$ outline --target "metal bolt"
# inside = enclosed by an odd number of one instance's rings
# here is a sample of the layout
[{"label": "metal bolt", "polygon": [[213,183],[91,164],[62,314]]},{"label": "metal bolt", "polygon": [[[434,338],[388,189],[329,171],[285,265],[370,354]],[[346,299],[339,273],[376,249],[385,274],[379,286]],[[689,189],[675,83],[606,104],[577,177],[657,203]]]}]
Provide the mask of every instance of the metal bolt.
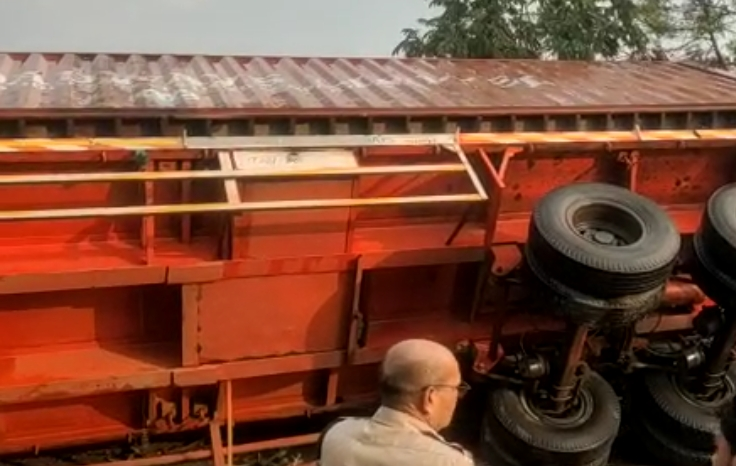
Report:
[{"label": "metal bolt", "polygon": [[604,231],[599,230],[593,233],[593,240],[600,244],[609,245],[614,243],[616,237],[612,233]]}]

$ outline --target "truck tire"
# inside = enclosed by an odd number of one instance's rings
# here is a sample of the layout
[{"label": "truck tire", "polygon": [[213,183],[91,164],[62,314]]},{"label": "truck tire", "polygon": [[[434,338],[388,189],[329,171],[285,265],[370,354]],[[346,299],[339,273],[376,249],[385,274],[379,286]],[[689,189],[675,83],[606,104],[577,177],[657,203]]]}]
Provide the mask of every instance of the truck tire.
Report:
[{"label": "truck tire", "polygon": [[631,426],[633,433],[637,434],[637,439],[650,458],[660,464],[671,466],[710,466],[712,463],[711,458],[714,448],[712,444],[709,449],[703,450],[698,450],[687,447],[678,443],[677,439],[671,439],[661,431],[653,426],[646,417],[640,416],[632,421]]},{"label": "truck tire", "polygon": [[582,294],[599,298],[614,298],[643,293],[662,286],[674,267],[680,248],[680,235],[667,214],[653,201],[618,186],[600,183],[582,183],[564,186],[550,192],[535,206],[529,228],[526,255],[532,257],[545,276],[552,277],[564,285]]},{"label": "truck tire", "polygon": [[696,235],[713,265],[717,270],[728,271],[733,269],[733,265],[736,261],[736,212],[733,208],[736,203],[736,184],[731,184],[722,187],[713,193],[708,200],[701,221],[700,227]]},{"label": "truck tire", "polygon": [[488,423],[484,421],[482,427],[480,447],[480,451],[482,458],[488,465],[497,466],[522,466],[513,455],[506,451],[500,442],[498,437],[489,427]]},{"label": "truck tire", "polygon": [[691,396],[682,387],[676,374],[660,371],[644,374],[634,393],[632,402],[639,417],[646,419],[650,426],[660,432],[666,432],[673,442],[685,448],[707,452],[713,448],[715,435],[719,428],[718,411],[736,395],[736,375],[732,369],[726,375],[724,382],[725,389],[716,400],[708,401],[699,400]]},{"label": "truck tire", "polygon": [[[488,427],[488,423],[483,423],[483,435],[480,447],[482,459],[490,466],[525,466],[507,452],[500,443],[498,438]],[[608,463],[610,452],[600,458],[585,465],[586,466],[606,466]]]},{"label": "truck tire", "polygon": [[591,373],[583,380],[578,398],[579,402],[575,412],[565,418],[554,418],[541,413],[535,409],[526,397],[523,390],[519,391],[506,387],[497,389],[491,392],[484,422],[484,437],[495,437],[497,445],[502,445],[507,457],[513,458],[520,464],[536,464],[578,466],[586,466],[605,463],[610,455],[611,447],[617,435],[621,417],[621,408],[617,397],[610,385],[598,373]]},{"label": "truck tire", "polygon": [[700,227],[693,238],[694,261],[692,274],[694,279],[707,295],[722,307],[730,309],[736,306],[736,273],[732,272],[733,264],[736,260],[736,212],[731,211],[736,202],[736,183],[719,188],[708,200],[701,221]]},{"label": "truck tire", "polygon": [[527,265],[532,272],[532,278],[537,280],[540,286],[532,287],[538,291],[537,301],[541,303],[543,312],[551,311],[556,315],[575,325],[585,325],[592,328],[607,328],[624,327],[634,323],[659,307],[664,293],[664,284],[658,287],[643,293],[616,298],[602,299],[584,295],[552,278],[545,276],[543,271],[537,265],[534,257],[530,256],[527,260]]},{"label": "truck tire", "polygon": [[693,260],[691,272],[694,281],[702,290],[707,296],[724,309],[733,309],[736,305],[736,279],[725,273],[717,268],[708,254],[703,244],[702,239],[695,236],[693,239]]}]

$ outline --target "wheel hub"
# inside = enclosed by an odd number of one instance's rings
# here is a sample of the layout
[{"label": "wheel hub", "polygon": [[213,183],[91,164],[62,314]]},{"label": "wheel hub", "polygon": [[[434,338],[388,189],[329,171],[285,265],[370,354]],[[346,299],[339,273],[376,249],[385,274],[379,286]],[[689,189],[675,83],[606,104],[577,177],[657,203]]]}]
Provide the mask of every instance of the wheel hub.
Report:
[{"label": "wheel hub", "polygon": [[550,401],[536,397],[528,397],[523,391],[521,395],[522,405],[528,413],[544,423],[566,428],[572,428],[581,425],[586,422],[593,412],[593,402],[589,392],[583,389],[570,401],[566,409],[560,412],[542,407]]},{"label": "wheel hub", "polygon": [[605,204],[593,204],[576,209],[569,219],[570,223],[579,235],[592,243],[604,246],[620,247],[630,245],[638,241],[644,234],[643,228],[635,216],[627,211]]},{"label": "wheel hub", "polygon": [[593,240],[599,244],[612,245],[616,240],[615,236],[611,233],[606,231],[599,231],[601,230],[593,232]]},{"label": "wheel hub", "polygon": [[689,384],[679,380],[674,380],[673,384],[675,388],[680,394],[682,398],[693,404],[704,407],[719,407],[724,401],[732,398],[736,389],[729,378],[724,374],[720,380],[720,386],[704,395],[699,394],[697,388],[692,386],[688,387]]},{"label": "wheel hub", "polygon": [[627,241],[623,238],[615,233],[607,229],[588,226],[583,226],[577,231],[581,236],[596,244],[608,246],[622,246],[627,244]]}]

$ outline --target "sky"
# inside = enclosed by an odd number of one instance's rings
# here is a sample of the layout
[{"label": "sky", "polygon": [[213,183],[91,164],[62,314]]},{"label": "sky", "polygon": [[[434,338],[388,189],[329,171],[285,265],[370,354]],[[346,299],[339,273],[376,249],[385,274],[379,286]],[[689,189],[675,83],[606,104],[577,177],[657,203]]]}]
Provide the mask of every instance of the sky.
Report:
[{"label": "sky", "polygon": [[92,52],[253,55],[328,56],[387,56],[401,39],[401,28],[415,26],[416,19],[429,14],[428,0],[0,0],[0,52]]}]

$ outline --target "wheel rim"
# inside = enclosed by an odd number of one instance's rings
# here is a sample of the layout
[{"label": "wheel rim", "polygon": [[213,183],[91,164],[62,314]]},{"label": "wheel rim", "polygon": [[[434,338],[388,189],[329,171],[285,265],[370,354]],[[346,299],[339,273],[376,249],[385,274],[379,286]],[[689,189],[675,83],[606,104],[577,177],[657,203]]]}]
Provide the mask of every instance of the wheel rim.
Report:
[{"label": "wheel rim", "polygon": [[701,397],[685,387],[680,378],[673,375],[670,375],[672,385],[680,397],[692,405],[705,408],[718,408],[726,401],[732,398],[736,392],[736,388],[730,378],[724,375],[723,380],[723,386],[708,398]]},{"label": "wheel rim", "polygon": [[593,398],[590,392],[582,387],[571,406],[560,415],[554,414],[539,407],[537,402],[534,399],[527,396],[525,390],[520,393],[522,408],[533,418],[541,423],[563,428],[574,428],[584,424],[593,415],[594,405]]},{"label": "wheel rim", "polygon": [[644,227],[641,221],[630,211],[615,205],[597,202],[598,203],[580,206],[569,211],[567,217],[568,226],[579,236],[589,242],[599,246],[619,247],[629,246],[641,240],[644,234]]}]

